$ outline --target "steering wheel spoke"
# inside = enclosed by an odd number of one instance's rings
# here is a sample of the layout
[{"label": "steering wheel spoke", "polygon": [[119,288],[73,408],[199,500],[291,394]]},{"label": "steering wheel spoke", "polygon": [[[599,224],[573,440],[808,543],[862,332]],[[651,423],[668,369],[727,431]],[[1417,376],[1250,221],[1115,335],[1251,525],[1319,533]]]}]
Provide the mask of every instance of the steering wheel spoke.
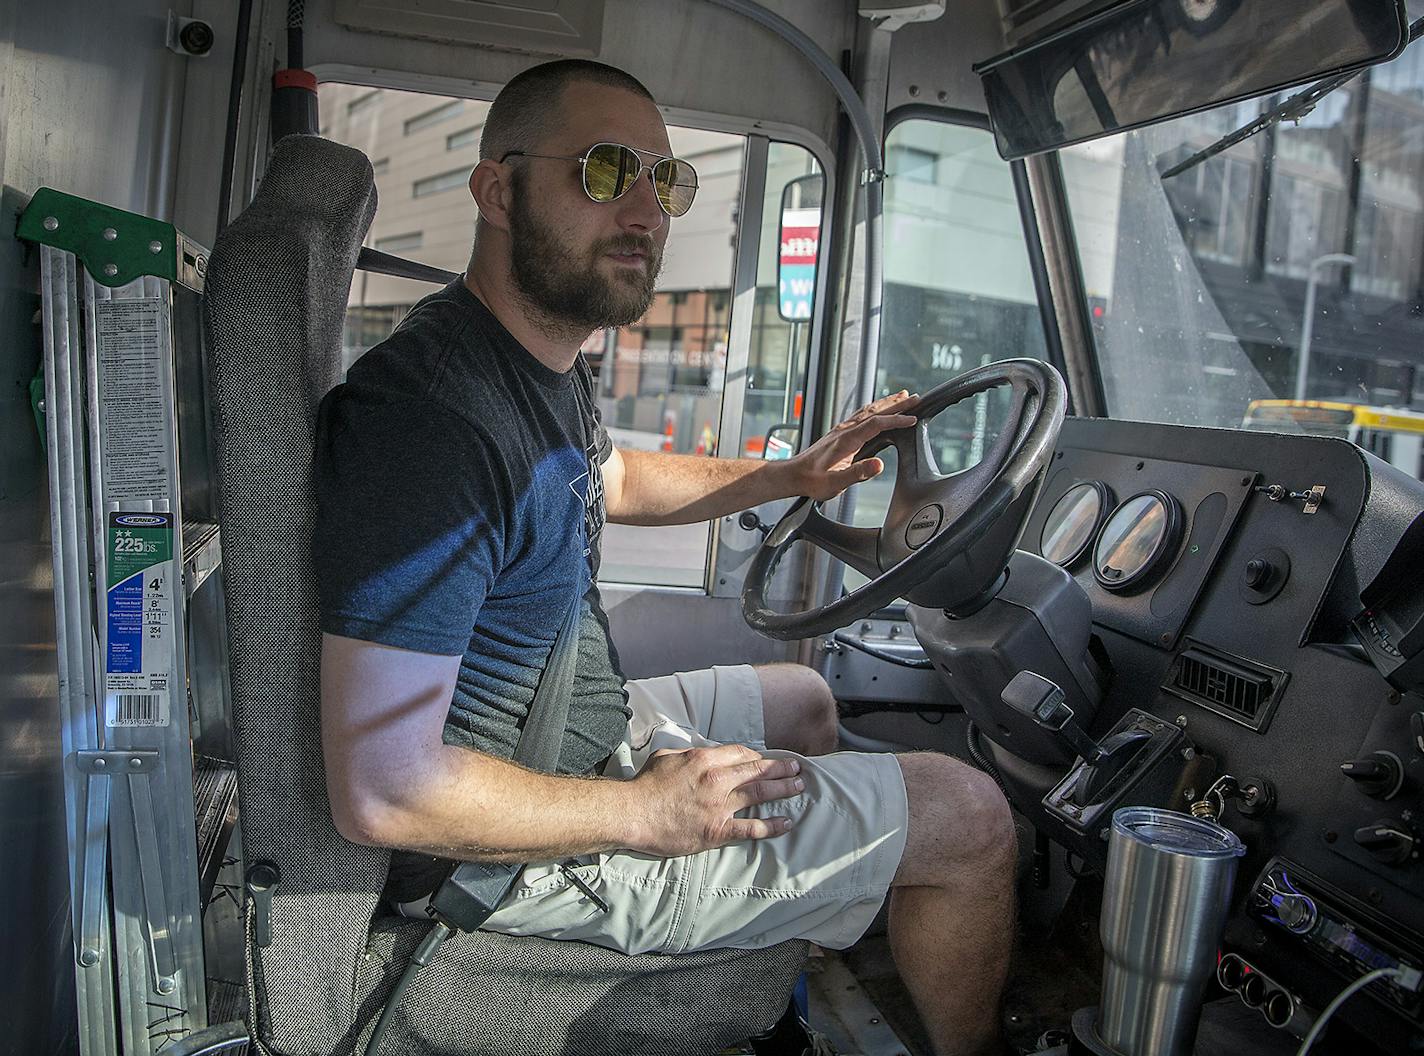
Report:
[{"label": "steering wheel spoke", "polygon": [[880,530],[871,528],[853,527],[826,517],[811,506],[800,526],[799,535],[868,578],[874,579],[883,573],[878,558]]}]

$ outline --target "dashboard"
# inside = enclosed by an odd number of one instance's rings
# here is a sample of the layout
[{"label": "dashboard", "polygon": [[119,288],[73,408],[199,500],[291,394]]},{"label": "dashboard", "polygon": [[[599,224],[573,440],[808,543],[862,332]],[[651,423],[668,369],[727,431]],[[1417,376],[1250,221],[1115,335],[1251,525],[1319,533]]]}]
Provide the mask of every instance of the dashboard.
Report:
[{"label": "dashboard", "polygon": [[[1186,811],[1215,787],[1220,820],[1245,842],[1225,947],[1317,1012],[1348,980],[1386,963],[1424,970],[1424,695],[1424,486],[1346,442],[1327,438],[1069,418],[1018,546],[1071,575],[1091,604],[1093,642],[1106,670],[1102,698],[1087,727],[1099,742],[1133,724],[1167,746],[1151,763],[1152,772],[1118,790],[1112,805],[1151,804]],[[1045,832],[1089,861],[1106,857],[1099,825],[1051,786],[1064,770],[1025,763],[996,743],[993,753],[1015,804]],[[1340,1014],[1392,1053],[1424,1044],[1424,1005],[1418,991],[1377,985]]]}]

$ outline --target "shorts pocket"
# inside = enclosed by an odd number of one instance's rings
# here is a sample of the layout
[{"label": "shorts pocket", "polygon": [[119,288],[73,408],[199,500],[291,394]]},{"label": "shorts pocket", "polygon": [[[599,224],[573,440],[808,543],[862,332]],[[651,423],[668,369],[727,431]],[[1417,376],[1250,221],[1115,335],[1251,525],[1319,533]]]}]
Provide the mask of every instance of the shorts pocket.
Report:
[{"label": "shorts pocket", "polygon": [[601,890],[604,855],[591,855],[568,860],[564,863],[529,866],[509,897],[485,923],[482,929],[512,935],[539,935],[556,938],[569,931],[582,928],[606,912],[606,899]]}]

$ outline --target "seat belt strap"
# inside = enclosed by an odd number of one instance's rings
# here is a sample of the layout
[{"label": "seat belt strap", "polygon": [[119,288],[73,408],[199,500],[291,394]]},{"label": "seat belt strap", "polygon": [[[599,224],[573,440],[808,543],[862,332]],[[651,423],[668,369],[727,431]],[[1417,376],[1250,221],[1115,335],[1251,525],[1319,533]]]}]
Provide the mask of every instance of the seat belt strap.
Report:
[{"label": "seat belt strap", "polygon": [[[576,595],[557,636],[541,675],[512,759],[528,768],[555,773],[564,735],[577,662],[582,595]],[[524,867],[521,863],[487,862],[461,862],[431,897],[427,913],[449,926],[466,932],[474,931],[498,909]]]}]

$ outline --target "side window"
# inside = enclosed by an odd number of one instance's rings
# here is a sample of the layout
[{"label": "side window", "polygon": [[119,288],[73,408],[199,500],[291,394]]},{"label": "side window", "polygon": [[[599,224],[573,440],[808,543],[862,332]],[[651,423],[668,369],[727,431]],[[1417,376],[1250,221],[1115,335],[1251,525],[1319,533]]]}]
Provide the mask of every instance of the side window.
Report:
[{"label": "side window", "polygon": [[[887,173],[885,209],[883,322],[876,384],[877,396],[904,389],[922,393],[972,367],[1011,357],[1046,358],[1047,352],[1017,198],[1009,166],[996,154],[992,134],[982,129],[922,119],[909,119],[893,125],[886,142]],[[977,462],[1002,421],[1007,404],[1006,388],[980,395],[938,415],[929,427],[939,469],[948,474]],[[894,480],[894,449],[888,452],[886,473],[857,489],[853,523],[877,527],[882,521]],[[848,587],[863,582],[848,572]]]}]

